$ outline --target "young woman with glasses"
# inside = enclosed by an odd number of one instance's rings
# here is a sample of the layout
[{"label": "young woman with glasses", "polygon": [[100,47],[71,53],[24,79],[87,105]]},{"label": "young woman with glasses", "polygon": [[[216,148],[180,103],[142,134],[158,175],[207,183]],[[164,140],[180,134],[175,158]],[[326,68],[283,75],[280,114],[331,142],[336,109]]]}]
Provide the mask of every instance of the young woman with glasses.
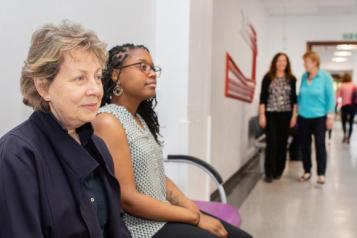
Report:
[{"label": "young woman with glasses", "polygon": [[152,58],[147,48],[139,45],[126,44],[115,47],[109,51],[109,59],[103,79],[104,89],[105,94],[100,112],[94,123],[95,131],[107,144],[113,158],[115,166],[115,174],[121,185],[122,191],[122,205],[125,211],[124,220],[134,238],[139,237],[168,237],[172,238],[179,237],[251,237],[248,234],[226,223],[201,212],[196,205],[181,192],[173,182],[165,175],[163,161],[162,144],[159,139],[159,124],[157,115],[154,109],[156,102],[156,92],[157,78],[162,70],[154,64]]}]

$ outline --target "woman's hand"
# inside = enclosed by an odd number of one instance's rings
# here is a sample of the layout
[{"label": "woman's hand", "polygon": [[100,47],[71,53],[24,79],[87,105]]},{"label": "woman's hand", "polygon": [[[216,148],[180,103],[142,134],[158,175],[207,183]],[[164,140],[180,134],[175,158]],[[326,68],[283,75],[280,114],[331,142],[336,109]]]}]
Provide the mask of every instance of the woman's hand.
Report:
[{"label": "woman's hand", "polygon": [[290,122],[290,128],[294,128],[296,126],[297,118],[296,116],[292,116]]},{"label": "woman's hand", "polygon": [[208,231],[218,236],[223,238],[227,237],[228,234],[224,227],[220,221],[214,218],[209,216],[202,213],[201,212],[200,219],[198,226],[200,228]]},{"label": "woman's hand", "polygon": [[266,129],[266,116],[264,114],[260,114],[259,117],[259,126],[264,129],[265,127]]},{"label": "woman's hand", "polygon": [[329,131],[330,130],[333,128],[334,118],[332,115],[328,115],[326,121],[326,127]]}]

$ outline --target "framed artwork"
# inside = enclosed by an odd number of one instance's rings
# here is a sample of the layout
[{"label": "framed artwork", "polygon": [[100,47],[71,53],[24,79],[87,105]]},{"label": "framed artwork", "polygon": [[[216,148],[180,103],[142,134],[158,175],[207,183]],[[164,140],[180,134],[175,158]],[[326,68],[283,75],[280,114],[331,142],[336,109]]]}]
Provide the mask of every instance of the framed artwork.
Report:
[{"label": "framed artwork", "polygon": [[231,55],[226,51],[226,58],[225,81],[225,96],[231,98],[243,101],[250,103],[253,101],[256,84],[256,70],[257,52],[258,54],[257,45],[257,34],[252,24],[247,22],[242,29],[241,34],[244,40],[248,45],[252,53],[252,67],[251,74],[248,76],[245,75],[240,68],[234,61]]}]

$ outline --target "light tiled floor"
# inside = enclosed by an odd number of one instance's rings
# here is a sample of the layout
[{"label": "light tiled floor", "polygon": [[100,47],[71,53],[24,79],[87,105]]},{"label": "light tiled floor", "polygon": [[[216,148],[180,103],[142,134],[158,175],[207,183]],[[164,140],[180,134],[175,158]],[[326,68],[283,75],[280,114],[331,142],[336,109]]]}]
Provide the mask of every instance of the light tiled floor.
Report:
[{"label": "light tiled floor", "polygon": [[[339,127],[334,130],[332,139],[328,149],[328,163],[326,184],[322,186],[316,184],[316,166],[314,163],[314,175],[310,182],[304,183],[297,182],[297,178],[302,172],[302,166],[301,162],[288,162],[284,175],[281,180],[268,184],[260,180],[241,206],[240,211],[243,220],[242,228],[248,231],[256,238],[327,238],[357,238],[357,132],[352,138],[350,146],[341,143],[342,134]],[[234,201],[234,196],[229,198]]]}]

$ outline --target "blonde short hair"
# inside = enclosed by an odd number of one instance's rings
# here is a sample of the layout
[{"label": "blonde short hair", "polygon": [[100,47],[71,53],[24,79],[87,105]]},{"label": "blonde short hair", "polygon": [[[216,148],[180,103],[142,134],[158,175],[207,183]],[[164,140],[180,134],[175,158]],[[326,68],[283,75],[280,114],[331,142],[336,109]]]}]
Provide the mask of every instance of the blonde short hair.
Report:
[{"label": "blonde short hair", "polygon": [[303,59],[309,58],[311,61],[316,62],[317,67],[319,68],[320,66],[320,56],[318,55],[319,54],[313,51],[309,51],[307,52],[303,55]]},{"label": "blonde short hair", "polygon": [[83,28],[81,25],[69,22],[70,21],[64,21],[58,25],[49,24],[43,26],[32,34],[32,38],[31,45],[21,73],[20,85],[24,104],[30,106],[35,110],[40,110],[45,111],[49,110],[49,105],[39,94],[35,86],[34,80],[36,79],[43,80],[46,84],[50,85],[59,71],[61,64],[63,63],[65,54],[72,50],[81,48],[95,54],[99,61],[104,67],[107,57],[106,44],[100,40],[94,32]]}]

